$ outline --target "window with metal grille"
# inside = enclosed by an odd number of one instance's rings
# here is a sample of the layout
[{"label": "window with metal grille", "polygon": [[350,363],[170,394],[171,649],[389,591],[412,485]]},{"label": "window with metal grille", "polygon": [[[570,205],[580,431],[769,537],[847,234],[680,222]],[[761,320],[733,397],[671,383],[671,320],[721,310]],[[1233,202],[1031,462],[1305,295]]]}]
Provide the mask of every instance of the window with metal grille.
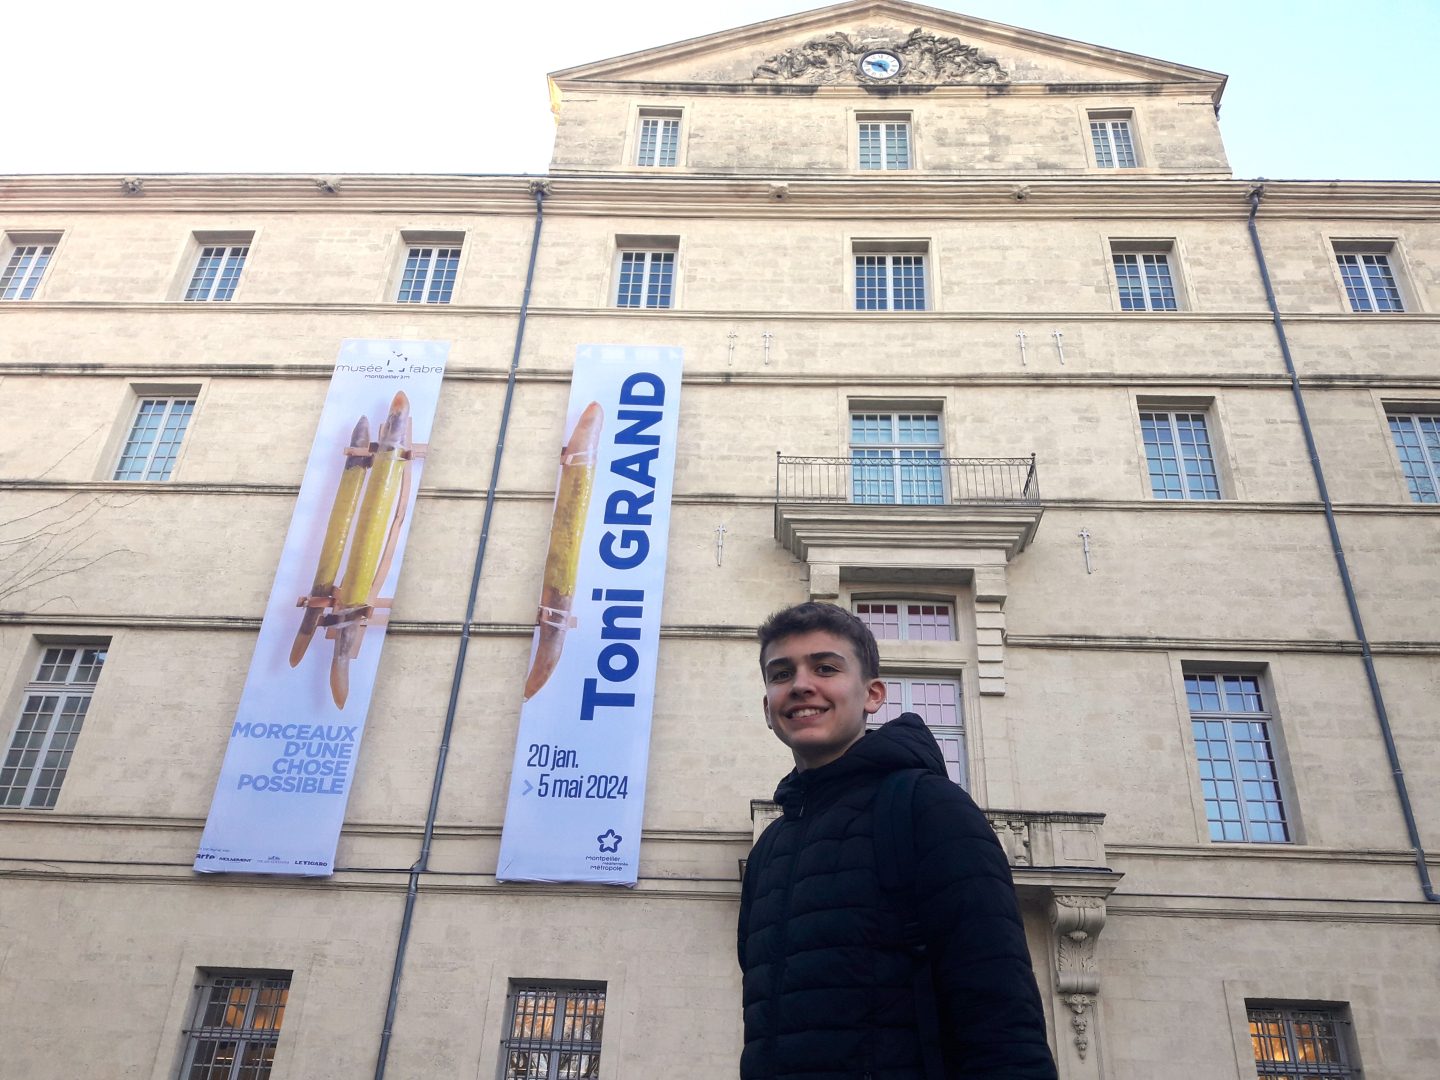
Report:
[{"label": "window with metal grille", "polygon": [[1184,677],[1211,840],[1237,842],[1290,842],[1291,838],[1270,731],[1271,716],[1264,706],[1258,676],[1192,673]]},{"label": "window with metal grille", "polygon": [[856,503],[944,504],[945,494],[939,414],[919,413],[852,413],[850,437],[851,501]]},{"label": "window with metal grille", "polygon": [[178,457],[179,450],[196,402],[195,398],[141,398],[135,418],[120,456],[113,479],[157,481],[168,480]]},{"label": "window with metal grille", "polygon": [[950,604],[923,601],[855,601],[854,613],[867,625],[877,640],[954,640],[954,626]]},{"label": "window with metal grille", "polygon": [[964,722],[959,680],[886,677],[885,681],[887,694],[886,704],[873,717],[868,726],[874,728],[907,712],[916,713],[924,720],[940,746],[949,779],[964,788],[967,784]]},{"label": "window with metal grille", "polygon": [[448,304],[451,299],[462,248],[457,247],[410,246],[408,251],[397,299],[401,303],[419,303]]},{"label": "window with metal grille", "polygon": [[1102,168],[1137,168],[1137,160],[1129,121],[1122,119],[1091,119],[1090,126],[1096,165]]},{"label": "window with metal grille", "polygon": [[200,254],[183,298],[186,301],[228,301],[232,299],[249,250],[248,245],[201,246]]},{"label": "window with metal grille", "polygon": [[12,249],[0,274],[0,300],[27,300],[32,298],[55,249],[54,243],[17,243]]},{"label": "window with metal grille", "polygon": [[197,987],[197,1003],[191,1027],[185,1031],[187,1045],[180,1076],[181,1080],[266,1080],[270,1077],[290,986],[290,973],[252,973],[244,974],[207,975]]},{"label": "window with metal grille", "polygon": [[1115,252],[1113,258],[1122,311],[1178,311],[1177,297],[1168,255],[1164,253],[1125,253]]},{"label": "window with metal grille", "polygon": [[1391,414],[1388,419],[1412,501],[1422,503],[1435,503],[1440,500],[1440,416]]},{"label": "window with metal grille", "polygon": [[859,169],[864,170],[907,170],[911,168],[910,138],[909,122],[867,122],[858,123],[859,145]]},{"label": "window with metal grille", "polygon": [[675,260],[675,251],[621,251],[620,256],[616,303],[619,308],[635,308],[665,309],[672,307]]},{"label": "window with metal grille", "polygon": [[1260,1077],[1281,1080],[1321,1080],[1325,1078],[1351,1080],[1360,1073],[1350,1064],[1344,1029],[1347,1023],[1333,1009],[1270,1007],[1263,1008],[1251,1007],[1247,1009],[1256,1070]]},{"label": "window with metal grille", "polygon": [[1154,498],[1163,499],[1220,499],[1220,492],[1212,448],[1207,430],[1205,413],[1196,412],[1147,412],[1140,412],[1143,439]]},{"label": "window with metal grille", "polygon": [[1387,255],[1379,253],[1336,254],[1351,312],[1378,313],[1399,313],[1404,311],[1401,295]]},{"label": "window with metal grille", "polygon": [[508,1035],[502,1042],[504,1068],[503,1080],[593,1080],[598,1077],[606,994],[605,987],[550,984],[512,983],[508,998]]},{"label": "window with metal grille", "polygon": [[923,254],[855,254],[855,310],[926,310],[925,258]]},{"label": "window with metal grille", "polygon": [[679,118],[649,117],[641,115],[636,165],[651,167],[675,167],[678,163],[680,124]]},{"label": "window with metal grille", "polygon": [[24,692],[21,715],[13,732],[0,771],[0,806],[42,809],[53,808],[62,785],[106,655],[104,646],[62,645],[46,647],[35,677]]}]

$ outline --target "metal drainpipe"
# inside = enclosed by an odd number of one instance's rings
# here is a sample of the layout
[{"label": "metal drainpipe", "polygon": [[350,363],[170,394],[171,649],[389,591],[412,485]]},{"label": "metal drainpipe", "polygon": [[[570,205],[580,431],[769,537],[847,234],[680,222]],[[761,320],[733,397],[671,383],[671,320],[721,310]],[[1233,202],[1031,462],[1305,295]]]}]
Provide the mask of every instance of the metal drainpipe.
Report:
[{"label": "metal drainpipe", "polygon": [[543,199],[548,192],[549,182],[541,180],[530,183],[535,202],[535,223],[526,279],[484,513],[448,703],[419,857],[410,869],[409,883],[392,973],[388,1001],[374,1076],[376,1080],[384,1080],[408,944],[418,892],[419,876],[427,872],[439,802],[467,655],[469,640],[488,541],[523,340],[543,219]]},{"label": "metal drainpipe", "polygon": [[1331,543],[1355,632],[1362,646],[1362,659],[1411,845],[1414,851],[1420,884],[1426,901],[1440,904],[1440,898],[1434,891],[1388,715],[1340,538],[1331,500],[1328,492],[1297,373],[1293,361],[1256,226],[1256,216],[1264,185],[1256,185],[1251,191],[1251,206],[1248,219],[1248,229],[1261,275],[1311,462],[1312,468],[1322,501]]}]

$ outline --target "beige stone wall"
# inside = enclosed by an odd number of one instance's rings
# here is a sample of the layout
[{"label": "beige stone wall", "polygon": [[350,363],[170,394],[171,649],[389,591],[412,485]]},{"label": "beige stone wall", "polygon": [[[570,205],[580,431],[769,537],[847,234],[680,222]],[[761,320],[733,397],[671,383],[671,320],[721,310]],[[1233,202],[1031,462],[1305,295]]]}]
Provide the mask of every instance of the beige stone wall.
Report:
[{"label": "beige stone wall", "polygon": [[[1006,693],[966,696],[973,792],[988,807],[1105,812],[1106,865],[1124,873],[1099,942],[1100,1041],[1083,1063],[1073,1049],[1039,886],[1026,885],[1026,915],[1065,1077],[1138,1078],[1182,1066],[1186,1076],[1243,1077],[1245,997],[1349,1001],[1368,1077],[1419,1075],[1430,1053],[1436,915],[1416,902],[1415,874],[1278,348],[1244,233],[1245,185],[1045,187],[1017,204],[1007,182],[913,195],[914,206],[797,181],[784,201],[745,183],[694,188],[558,178],[548,203],[530,321],[438,831],[407,970],[391,1075],[493,1074],[508,978],[597,978],[611,987],[603,1076],[732,1076],[740,1029],[732,937],[738,866],[751,838],[750,799],[767,797],[788,764],[759,721],[752,628],[772,609],[810,594],[809,568],[775,542],[775,454],[843,454],[851,400],[939,410],[948,452],[979,456],[1036,455],[1046,507],[1036,538],[1005,567]],[[372,1067],[408,865],[417,852],[509,361],[532,223],[523,180],[359,179],[328,199],[289,180],[179,179],[129,201],[100,181],[13,181],[0,229],[65,231],[41,299],[0,309],[0,519],[46,526],[85,506],[91,567],[3,597],[0,666],[6,736],[43,640],[108,636],[111,654],[55,811],[0,810],[0,854],[15,871],[0,909],[0,1035],[16,1078],[113,1059],[116,1075],[171,1076],[196,968],[251,965],[296,971],[276,1076],[349,1077]],[[494,886],[493,875],[572,356],[577,342],[683,345],[686,369],[641,876],[634,893]],[[405,336],[453,343],[426,476],[341,843],[335,879],[302,886],[194,876],[189,870],[336,350],[342,338]],[[1440,400],[1432,362],[1439,235],[1429,187],[1273,185],[1260,214],[1268,252],[1424,839],[1439,844],[1435,511],[1410,503],[1385,423],[1386,405]],[[1244,848],[1208,842],[1183,692],[1186,664],[1261,670],[1274,708],[1298,844]],[[1214,504],[1159,504],[1149,496],[1137,416],[1147,401],[1208,410],[1226,499]],[[849,243],[867,235],[929,239],[936,311],[883,315],[849,312]],[[172,481],[150,486],[108,482],[138,388],[195,386],[199,402]],[[1402,317],[1347,315],[1328,246],[1341,235],[1393,237],[1417,310]],[[681,294],[675,311],[622,313],[607,306],[617,234],[680,236]],[[1111,238],[1171,239],[1189,310],[1173,316],[1120,314],[1107,258]],[[385,302],[408,229],[464,231],[466,254],[451,306],[399,308]],[[192,307],[170,300],[196,229],[257,234],[235,302]],[[953,661],[969,688],[979,647],[968,622]],[[957,580],[948,593],[970,619],[972,583]],[[1079,529],[1090,532],[1094,573],[1085,573]],[[715,565],[715,525],[726,524],[724,566]]]},{"label": "beige stone wall", "polygon": [[656,173],[635,165],[641,108],[682,109],[681,141],[676,174],[765,175],[811,174],[876,176],[859,169],[855,113],[887,113],[911,122],[914,169],[899,178],[918,181],[950,174],[1016,176],[1090,176],[1115,174],[1116,168],[1096,168],[1088,121],[1089,112],[1130,110],[1139,163],[1130,175],[1195,175],[1228,177],[1229,169],[1211,102],[1202,91],[1179,88],[1164,96],[1114,85],[1087,92],[1064,88],[1052,93],[1018,92],[1000,98],[986,88],[937,88],[921,94],[879,95],[828,87],[728,94],[697,94],[658,85],[637,87],[619,95],[600,94],[580,82],[567,90],[551,166],[555,174],[603,172]]}]

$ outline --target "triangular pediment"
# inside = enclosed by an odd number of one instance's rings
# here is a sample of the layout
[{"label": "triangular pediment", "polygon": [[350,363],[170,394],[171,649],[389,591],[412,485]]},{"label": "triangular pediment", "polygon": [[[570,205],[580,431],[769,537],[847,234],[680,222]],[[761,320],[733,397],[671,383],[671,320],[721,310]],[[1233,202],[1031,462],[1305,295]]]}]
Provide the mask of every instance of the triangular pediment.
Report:
[{"label": "triangular pediment", "polygon": [[[1217,98],[1226,77],[1217,73],[1057,37],[899,0],[857,0],[559,71],[551,75],[561,85],[600,82],[709,85],[877,86],[882,85],[1193,83],[1211,89]],[[860,61],[876,52],[889,54],[899,61],[897,73],[872,78]]]}]

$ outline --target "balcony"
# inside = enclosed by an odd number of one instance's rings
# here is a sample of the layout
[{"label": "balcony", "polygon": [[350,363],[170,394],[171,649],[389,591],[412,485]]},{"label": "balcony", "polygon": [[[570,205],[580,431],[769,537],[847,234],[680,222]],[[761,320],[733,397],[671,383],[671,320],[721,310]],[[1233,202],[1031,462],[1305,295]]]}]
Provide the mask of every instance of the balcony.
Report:
[{"label": "balcony", "polygon": [[776,503],[846,503],[860,505],[934,506],[1040,506],[1040,493],[1035,455],[1025,458],[943,458],[934,450],[859,450],[846,457],[785,457],[777,454]]},{"label": "balcony", "polygon": [[808,564],[811,599],[839,599],[842,583],[970,587],[974,605],[978,654],[976,686],[981,695],[1004,695],[1004,608],[1008,590],[1006,567],[1033,542],[1043,511],[1036,458],[943,458],[935,450],[875,449],[840,457],[777,457],[775,537],[797,559]]},{"label": "balcony", "polygon": [[776,490],[776,538],[799,559],[813,563],[812,548],[936,549],[950,554],[967,549],[1002,550],[1008,562],[1032,541],[1042,513],[1036,458],[942,458],[923,451],[859,451],[847,457],[777,457]]}]

